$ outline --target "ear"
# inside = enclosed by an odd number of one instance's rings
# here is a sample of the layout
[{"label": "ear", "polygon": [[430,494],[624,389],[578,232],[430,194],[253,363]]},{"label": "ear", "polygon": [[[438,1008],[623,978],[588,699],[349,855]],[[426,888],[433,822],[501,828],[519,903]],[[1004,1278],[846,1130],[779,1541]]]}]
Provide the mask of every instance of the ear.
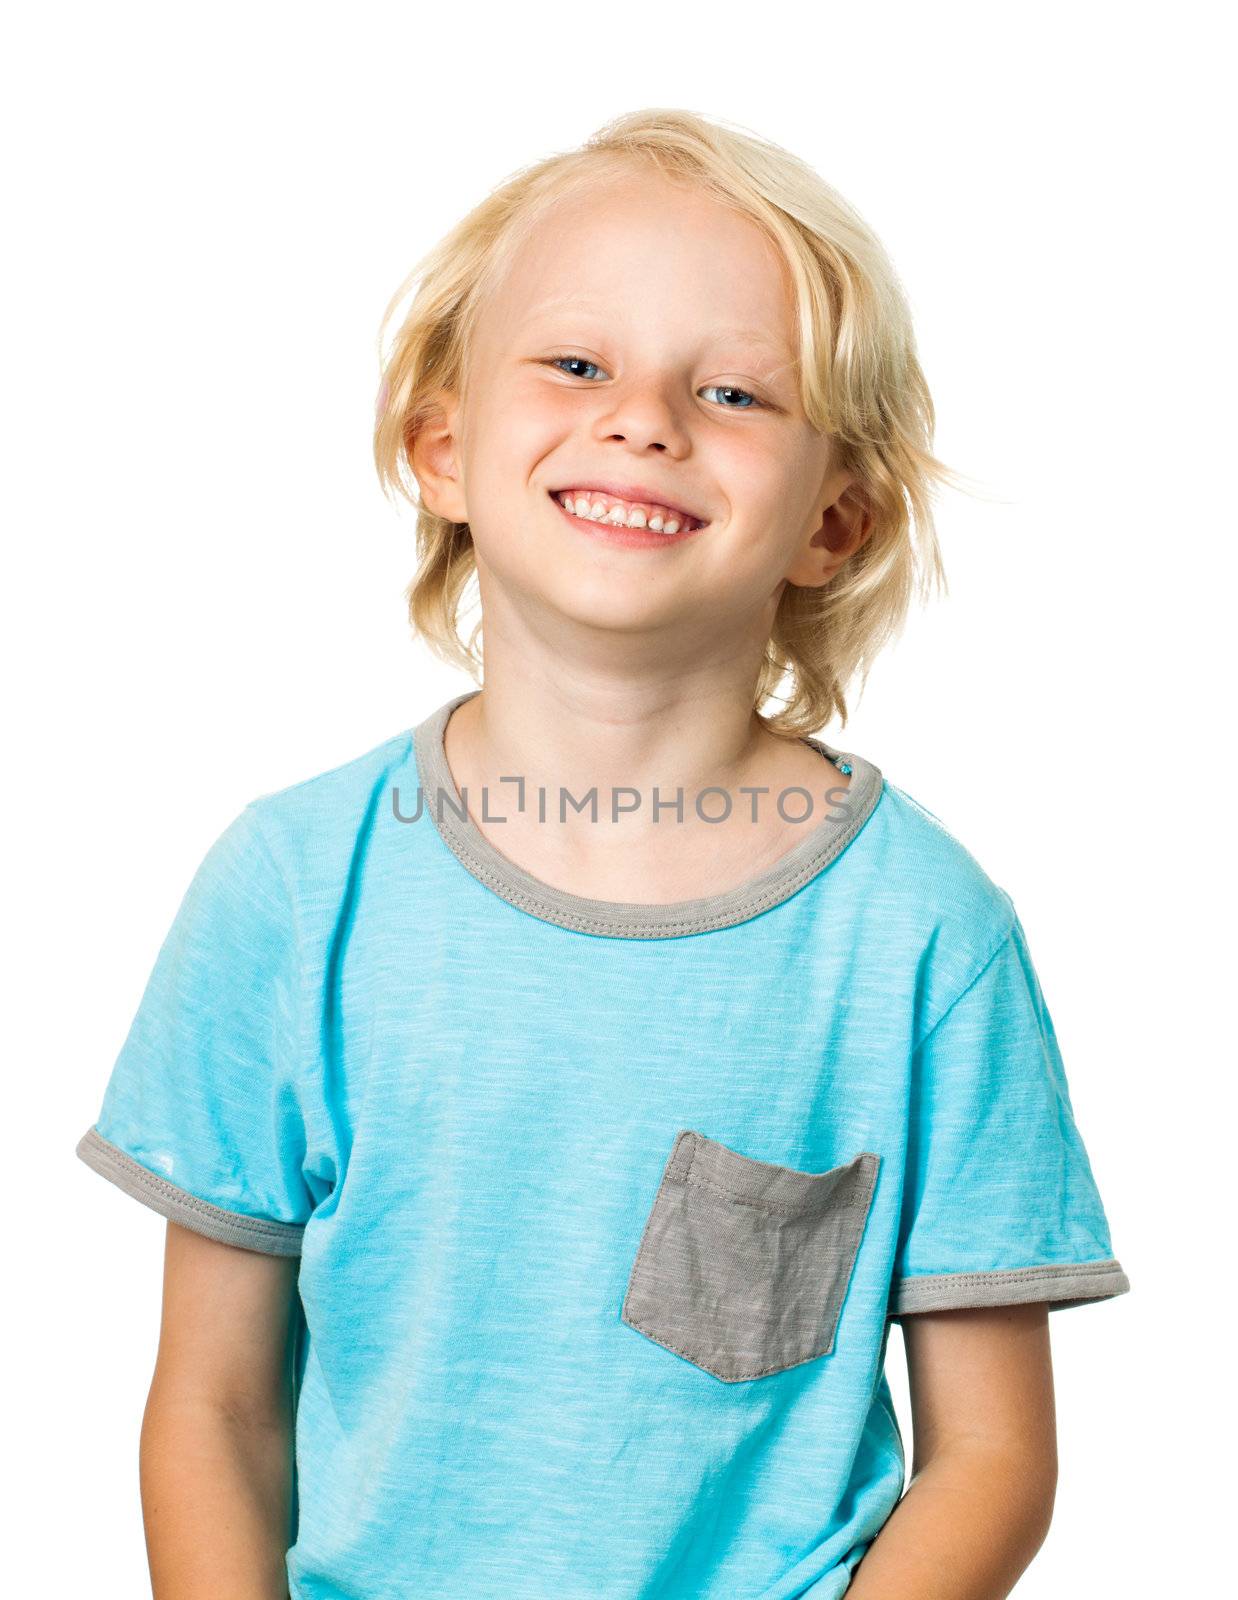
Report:
[{"label": "ear", "polygon": [[820,587],[828,583],[842,566],[869,538],[875,526],[873,509],[851,474],[841,474],[832,478],[824,493],[825,503],[817,512],[785,575],[786,581],[801,587]]},{"label": "ear", "polygon": [[429,414],[416,431],[408,451],[410,465],[419,486],[421,502],[431,512],[452,522],[462,523],[468,520],[460,462],[457,426],[460,404],[459,396],[448,390],[438,390],[431,399]]}]

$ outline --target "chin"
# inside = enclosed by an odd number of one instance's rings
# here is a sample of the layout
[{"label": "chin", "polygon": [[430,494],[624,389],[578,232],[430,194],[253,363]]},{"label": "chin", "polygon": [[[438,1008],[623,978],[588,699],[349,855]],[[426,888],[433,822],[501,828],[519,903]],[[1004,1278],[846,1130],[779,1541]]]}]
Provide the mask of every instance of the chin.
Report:
[{"label": "chin", "polygon": [[558,581],[551,584],[540,582],[531,586],[549,609],[577,624],[607,630],[645,630],[672,622],[682,617],[688,602],[683,596],[657,592],[658,586],[651,585],[647,575],[582,570],[583,564],[569,564],[562,567]]}]

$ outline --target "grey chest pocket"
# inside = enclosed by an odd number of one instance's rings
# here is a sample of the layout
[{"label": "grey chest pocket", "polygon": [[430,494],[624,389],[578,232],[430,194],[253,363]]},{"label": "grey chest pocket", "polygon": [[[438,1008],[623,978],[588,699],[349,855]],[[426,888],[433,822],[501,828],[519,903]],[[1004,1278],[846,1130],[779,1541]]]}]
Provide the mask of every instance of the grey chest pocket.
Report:
[{"label": "grey chest pocket", "polygon": [[727,1383],[769,1375],[829,1353],[872,1200],[881,1158],[867,1151],[828,1171],[812,1173],[754,1159],[686,1128],[676,1134],[631,1272],[620,1318],[624,1323]]}]

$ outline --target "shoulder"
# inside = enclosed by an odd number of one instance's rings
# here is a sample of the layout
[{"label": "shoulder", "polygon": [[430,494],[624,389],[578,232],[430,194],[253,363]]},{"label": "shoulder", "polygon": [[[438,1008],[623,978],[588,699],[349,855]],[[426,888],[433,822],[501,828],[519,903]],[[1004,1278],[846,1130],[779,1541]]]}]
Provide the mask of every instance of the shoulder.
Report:
[{"label": "shoulder", "polygon": [[406,729],[342,763],[251,799],[241,815],[280,870],[293,893],[345,875],[390,802],[392,788],[416,783],[412,729]]},{"label": "shoulder", "polygon": [[921,903],[930,917],[949,918],[976,929],[980,940],[1009,931],[1016,916],[1011,896],[997,883],[970,848],[916,797],[884,778],[882,800],[872,819],[879,822],[876,839],[884,870],[906,894]]},{"label": "shoulder", "polygon": [[872,871],[870,892],[877,926],[893,944],[912,945],[922,965],[927,1014],[934,1014],[967,986],[1019,928],[1014,900],[957,835],[917,798],[885,778],[881,799],[866,827]]}]

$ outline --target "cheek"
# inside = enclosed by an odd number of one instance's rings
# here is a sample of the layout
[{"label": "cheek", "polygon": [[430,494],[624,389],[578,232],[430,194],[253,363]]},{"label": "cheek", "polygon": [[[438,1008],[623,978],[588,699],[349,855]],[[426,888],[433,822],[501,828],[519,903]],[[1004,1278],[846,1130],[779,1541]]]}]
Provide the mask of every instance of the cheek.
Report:
[{"label": "cheek", "polygon": [[471,443],[471,456],[474,476],[509,493],[515,488],[526,487],[548,453],[560,445],[571,430],[562,409],[524,395],[494,396],[479,415]]},{"label": "cheek", "polygon": [[788,464],[771,450],[769,440],[761,438],[756,427],[746,433],[737,426],[728,430],[722,438],[704,441],[702,453],[710,475],[715,477],[736,509],[753,518],[765,519],[787,501]]},{"label": "cheek", "polygon": [[[482,562],[515,583],[537,555],[539,540],[545,540],[547,530],[538,513],[535,497],[545,494],[540,485],[547,475],[545,460],[548,451],[543,434],[531,427],[527,419],[497,416],[487,419],[479,417],[469,437],[465,466],[466,498],[470,513],[473,541]],[[548,501],[543,511],[552,510]]]}]

